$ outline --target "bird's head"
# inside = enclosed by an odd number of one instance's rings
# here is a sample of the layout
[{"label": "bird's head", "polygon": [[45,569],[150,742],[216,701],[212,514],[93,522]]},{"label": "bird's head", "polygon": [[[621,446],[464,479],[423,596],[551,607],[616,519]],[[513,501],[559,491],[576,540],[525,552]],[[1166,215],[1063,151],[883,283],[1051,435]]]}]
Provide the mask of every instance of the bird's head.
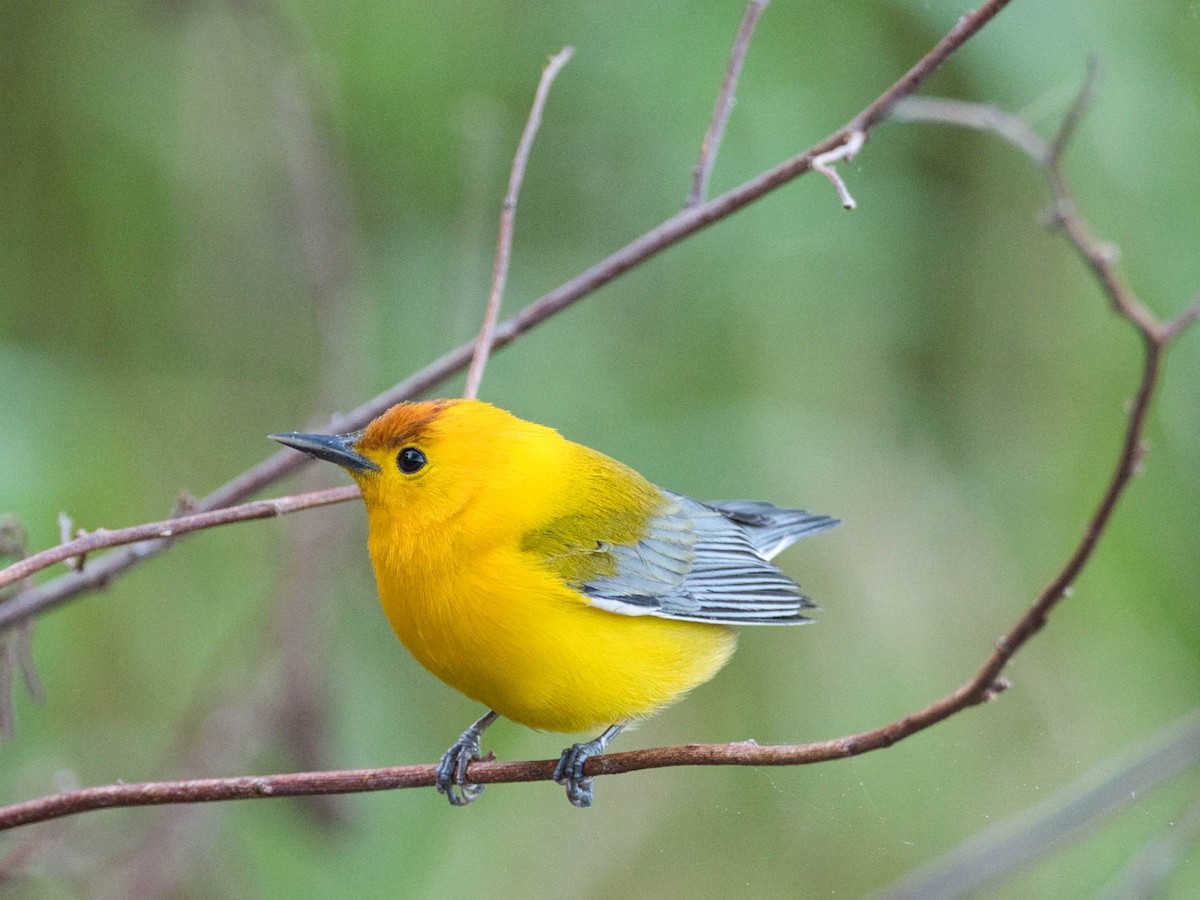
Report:
[{"label": "bird's head", "polygon": [[343,467],[358,483],[371,519],[412,530],[441,525],[470,507],[475,514],[470,520],[513,520],[519,517],[519,509],[553,468],[549,464],[562,440],[554,430],[528,422],[484,402],[472,400],[437,400],[394,405],[359,432],[341,435],[290,433],[270,435],[278,442]]}]

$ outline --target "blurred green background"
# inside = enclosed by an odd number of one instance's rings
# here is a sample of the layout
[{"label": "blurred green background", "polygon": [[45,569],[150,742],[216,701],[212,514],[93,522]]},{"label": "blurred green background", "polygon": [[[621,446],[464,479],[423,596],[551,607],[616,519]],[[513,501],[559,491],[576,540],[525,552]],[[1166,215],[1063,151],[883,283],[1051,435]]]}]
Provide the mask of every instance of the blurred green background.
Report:
[{"label": "blurred green background", "polygon": [[[8,0],[0,13],[0,508],[24,522],[35,549],[57,543],[59,510],[87,529],[162,518],[183,489],[200,496],[272,451],[265,433],[320,425],[475,334],[489,280],[498,211],[512,154],[545,56],[570,43],[579,51],[554,88],[522,193],[505,310],[513,312],[679,209],[743,5],[739,3],[466,3],[150,0],[97,4]],[[753,497],[842,516],[844,527],[789,550],[781,564],[825,607],[819,626],[743,632],[740,653],[718,679],[616,744],[615,750],[696,741],[802,742],[867,730],[924,705],[963,681],[1066,557],[1110,474],[1140,349],[1066,246],[1038,226],[1046,200],[1033,166],[995,138],[928,126],[884,124],[845,175],[860,209],[844,213],[826,181],[808,176],[631,273],[497,355],[481,395],[626,461],[660,484],[703,498]],[[1010,669],[1013,691],[892,748],[848,761],[790,769],[669,769],[599,780],[596,808],[576,811],[553,784],[495,786],[470,810],[452,810],[432,791],[95,813],[3,837],[4,897],[863,896],[1139,752],[1141,742],[1195,708],[1200,694],[1200,332],[1174,348],[1149,429],[1150,456],[1075,593]],[[3,803],[74,784],[433,761],[480,710],[423,672],[394,641],[374,597],[361,507],[347,505],[204,533],[39,622],[34,647],[48,699],[36,708],[18,691],[16,737],[0,749]],[[1097,54],[1103,81],[1067,162],[1085,216],[1122,250],[1124,272],[1149,304],[1166,316],[1197,290],[1200,4],[1015,3],[943,69],[924,92],[999,103],[1050,132]],[[713,183],[718,192],[803,149],[846,121],[924,52],[969,8],[962,0],[775,1],[759,24]],[[1194,766],[982,891],[985,897],[1089,897],[1116,884],[1147,843],[1171,834],[1200,793]],[[499,724],[484,743],[503,759],[554,757],[569,739]],[[1200,854],[1193,843],[1163,889],[1173,898],[1200,891]],[[271,494],[346,482],[329,466],[273,487]]]}]

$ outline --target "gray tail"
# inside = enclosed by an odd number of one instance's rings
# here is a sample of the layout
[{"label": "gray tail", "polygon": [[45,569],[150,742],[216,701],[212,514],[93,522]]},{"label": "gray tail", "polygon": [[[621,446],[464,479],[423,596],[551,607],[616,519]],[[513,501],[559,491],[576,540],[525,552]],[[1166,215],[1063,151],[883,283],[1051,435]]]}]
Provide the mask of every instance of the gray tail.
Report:
[{"label": "gray tail", "polygon": [[812,514],[802,510],[779,508],[767,502],[734,500],[709,502],[705,504],[743,528],[758,555],[765,560],[770,560],[783,550],[801,538],[829,529],[839,524],[840,520],[829,516]]}]

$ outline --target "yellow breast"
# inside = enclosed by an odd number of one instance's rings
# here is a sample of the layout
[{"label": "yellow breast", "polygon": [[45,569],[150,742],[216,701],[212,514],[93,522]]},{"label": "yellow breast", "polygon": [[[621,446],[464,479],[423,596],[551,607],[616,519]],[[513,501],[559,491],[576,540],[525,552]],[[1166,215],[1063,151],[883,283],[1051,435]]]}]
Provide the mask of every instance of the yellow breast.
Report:
[{"label": "yellow breast", "polygon": [[507,718],[533,728],[564,732],[584,731],[652,714],[712,677],[726,662],[736,646],[733,631],[722,626],[622,615],[590,607],[582,595],[563,584],[514,543],[498,545],[484,558],[474,557],[466,565],[460,550],[446,536],[430,535],[420,542],[398,540],[385,525],[372,521],[370,548],[383,608],[398,637],[418,661],[441,680]]}]

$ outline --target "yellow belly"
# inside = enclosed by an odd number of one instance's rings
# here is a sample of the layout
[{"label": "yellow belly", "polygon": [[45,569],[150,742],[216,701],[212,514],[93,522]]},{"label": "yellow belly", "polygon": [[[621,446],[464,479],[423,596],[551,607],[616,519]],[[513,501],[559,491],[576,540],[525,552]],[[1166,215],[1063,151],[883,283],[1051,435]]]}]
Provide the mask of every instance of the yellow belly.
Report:
[{"label": "yellow belly", "polygon": [[587,606],[586,599],[528,561],[528,557],[512,552],[474,563],[467,571],[425,571],[421,565],[398,566],[384,555],[375,557],[377,580],[383,607],[398,637],[420,663],[446,683],[511,720],[532,728],[563,732],[590,730],[652,714],[711,678],[728,660],[735,647],[734,632],[723,626],[621,615]]}]

